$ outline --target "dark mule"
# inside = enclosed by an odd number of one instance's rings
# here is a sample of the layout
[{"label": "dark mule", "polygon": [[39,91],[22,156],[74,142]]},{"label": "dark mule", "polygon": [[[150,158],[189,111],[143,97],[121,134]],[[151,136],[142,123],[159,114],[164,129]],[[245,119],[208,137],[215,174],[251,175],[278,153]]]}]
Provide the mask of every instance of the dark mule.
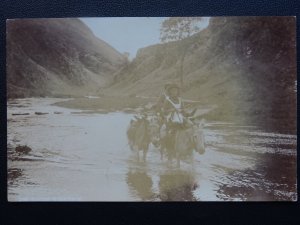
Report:
[{"label": "dark mule", "polygon": [[143,159],[144,163],[146,160],[146,156],[149,148],[150,140],[148,128],[149,125],[148,122],[145,118],[140,118],[136,120],[131,120],[129,128],[127,130],[128,143],[131,149],[132,150],[137,152],[138,161],[140,160],[139,153],[141,151],[143,151]]},{"label": "dark mule", "polygon": [[153,145],[154,147],[159,149],[160,151],[161,159],[163,159],[163,152],[165,147],[164,142],[164,137],[165,135],[161,132],[163,129],[161,125],[162,123],[159,117],[155,116],[153,116],[149,118],[149,128],[150,141]]}]

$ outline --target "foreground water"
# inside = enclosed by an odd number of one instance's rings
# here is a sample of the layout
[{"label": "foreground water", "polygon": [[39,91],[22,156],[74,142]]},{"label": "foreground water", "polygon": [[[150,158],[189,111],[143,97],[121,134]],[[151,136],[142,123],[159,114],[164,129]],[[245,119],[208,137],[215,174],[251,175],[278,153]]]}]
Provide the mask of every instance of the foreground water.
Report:
[{"label": "foreground water", "polygon": [[[204,155],[194,154],[193,164],[189,161],[183,162],[180,169],[176,168],[175,164],[170,165],[166,160],[161,160],[159,152],[155,147],[151,146],[145,163],[137,161],[136,154],[129,149],[126,133],[128,126],[133,114],[118,112],[102,114],[62,108],[50,104],[62,99],[41,98],[17,99],[8,103],[8,132],[7,136],[8,152],[8,201],[173,201],[277,201],[282,200],[293,201],[297,200],[296,185],[296,135],[290,135],[275,133],[267,133],[250,126],[238,126],[234,124],[207,121],[204,131],[206,143],[206,151]],[[27,153],[16,153],[15,148],[20,145],[29,146],[32,150]],[[35,112],[49,113],[36,116]],[[13,115],[13,114],[27,113],[27,115]]]}]

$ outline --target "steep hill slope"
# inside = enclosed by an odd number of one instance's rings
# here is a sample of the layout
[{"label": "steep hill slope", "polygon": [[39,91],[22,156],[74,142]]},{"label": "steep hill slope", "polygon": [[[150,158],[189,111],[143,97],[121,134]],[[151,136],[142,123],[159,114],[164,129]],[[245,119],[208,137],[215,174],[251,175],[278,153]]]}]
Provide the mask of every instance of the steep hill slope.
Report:
[{"label": "steep hill slope", "polygon": [[262,124],[271,129],[278,127],[286,129],[282,132],[294,132],[296,128],[296,94],[295,90],[296,72],[295,17],[217,17],[211,19],[209,26],[204,30],[197,34],[181,41],[156,45],[140,49],[134,61],[120,72],[116,77],[114,84],[108,89],[108,93],[135,95],[158,96],[166,82],[180,80],[181,66],[183,60],[183,69],[184,81],[183,96],[187,98],[201,101],[202,103],[219,105],[217,109],[209,115],[213,119],[235,120],[242,122]]},{"label": "steep hill slope", "polygon": [[95,37],[88,27],[78,19],[18,19],[7,21],[7,93],[8,97],[45,96],[80,95],[92,92],[110,83],[112,79],[112,74],[118,70],[125,62],[125,57],[103,41]]}]

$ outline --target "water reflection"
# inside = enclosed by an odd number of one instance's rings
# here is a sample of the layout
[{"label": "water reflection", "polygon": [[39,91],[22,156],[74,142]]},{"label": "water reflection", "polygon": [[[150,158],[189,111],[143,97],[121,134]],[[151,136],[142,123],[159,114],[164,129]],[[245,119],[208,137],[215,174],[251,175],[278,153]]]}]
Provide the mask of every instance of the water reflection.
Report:
[{"label": "water reflection", "polygon": [[191,172],[190,171],[178,170],[172,171],[174,170],[169,170],[171,171],[166,171],[161,174],[160,173],[159,188],[159,199],[163,201],[194,201],[199,200],[194,195],[193,191],[197,188],[198,188],[198,185],[195,179],[195,175]]},{"label": "water reflection", "polygon": [[[157,171],[153,171],[150,165],[146,163],[135,161],[129,161],[129,168],[126,174],[126,182],[128,186],[132,196],[140,200],[145,201],[197,201],[200,199],[195,196],[194,191],[200,187],[196,179],[196,175],[194,169],[178,169],[169,167],[167,162],[162,163],[156,167]],[[155,187],[157,184],[157,188]]]},{"label": "water reflection", "polygon": [[274,201],[287,200],[294,201],[297,199],[296,188],[296,141],[294,136],[290,135],[279,134],[259,132],[250,129],[246,130],[231,130],[227,128],[226,135],[222,137],[224,142],[218,149],[219,152],[229,153],[231,155],[237,155],[250,165],[252,161],[253,166],[244,168],[229,169],[225,167],[223,168],[219,165],[213,165],[214,169],[224,172],[217,174],[218,184],[217,197],[224,200],[261,201]]},{"label": "water reflection", "polygon": [[[75,200],[110,201],[196,201],[251,200],[256,201],[293,200],[297,199],[296,178],[296,147],[297,137],[293,135],[262,131],[256,127],[242,126],[221,122],[207,121],[205,128],[202,130],[205,137],[205,154],[196,151],[194,131],[184,138],[187,142],[181,141],[183,154],[176,150],[174,145],[176,138],[171,139],[167,137],[165,127],[161,126],[155,117],[139,118],[133,133],[127,132],[134,122],[130,122],[134,115],[120,112],[104,114],[72,114],[73,110],[62,109],[50,105],[57,100],[38,99],[29,99],[30,105],[20,109],[16,103],[8,106],[8,149],[8,197],[10,201],[19,201],[25,198],[36,200],[53,197],[58,200],[71,199]],[[35,115],[34,111],[46,111],[53,112],[46,115]],[[32,151],[19,151],[18,146],[28,146]],[[13,116],[15,112],[27,112],[31,115]],[[141,157],[145,149],[146,155]],[[18,104],[25,105],[21,100]],[[176,165],[179,158],[180,166]],[[54,114],[58,111],[63,114]],[[188,134],[183,131],[182,135]]]},{"label": "water reflection", "polygon": [[144,201],[154,200],[155,199],[155,195],[152,188],[153,184],[152,178],[147,173],[147,169],[142,167],[135,169],[134,168],[130,168],[126,175],[126,181],[132,194],[133,195]]},{"label": "water reflection", "polygon": [[294,202],[297,198],[296,189],[296,164],[293,156],[287,156],[279,157],[275,155],[267,153],[262,156],[263,160],[257,163],[255,169],[236,170],[228,173],[220,179],[223,182],[219,184],[219,188],[217,191],[217,196],[224,200],[235,200],[258,201],[290,200]]}]

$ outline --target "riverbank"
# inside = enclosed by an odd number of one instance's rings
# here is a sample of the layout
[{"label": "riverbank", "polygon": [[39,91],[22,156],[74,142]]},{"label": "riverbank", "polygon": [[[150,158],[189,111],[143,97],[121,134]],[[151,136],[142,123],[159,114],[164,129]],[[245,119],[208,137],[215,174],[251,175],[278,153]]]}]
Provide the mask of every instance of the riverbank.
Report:
[{"label": "riverbank", "polygon": [[[83,97],[68,99],[64,101],[60,101],[52,104],[53,105],[71,109],[93,110],[97,110],[118,111],[131,108],[134,109],[146,107],[148,108],[157,103],[159,97],[135,96],[103,96],[99,97],[95,96],[86,96],[88,97]],[[209,111],[218,107],[215,105],[203,104],[200,102],[191,100],[183,99],[186,108],[196,108],[194,107],[205,109],[210,109]]]},{"label": "riverbank", "polygon": [[[88,113],[95,114],[100,113],[100,114],[119,111],[127,113],[137,113],[142,109],[149,109],[158,101],[158,97],[142,96],[134,96],[126,95],[122,96],[110,95],[103,95],[99,96],[86,96],[70,98],[53,98],[53,102],[49,105],[65,108],[71,110],[70,113],[75,114]],[[195,109],[197,109],[195,117],[203,118],[209,121],[224,121],[236,124],[236,125],[257,126],[261,129],[267,132],[276,132],[284,134],[296,134],[295,129],[293,129],[294,124],[292,122],[288,121],[284,117],[279,120],[271,120],[271,118],[267,117],[263,120],[253,119],[257,117],[257,115],[250,112],[246,112],[241,109],[243,111],[238,115],[234,115],[233,112],[225,108],[230,106],[211,104],[204,103],[199,101],[187,99],[183,99],[185,105],[185,109],[190,112]],[[35,110],[37,115],[40,112],[45,113],[49,113],[46,106]],[[18,114],[29,113],[18,109],[14,114]],[[50,114],[60,112],[60,108],[57,108],[57,112],[50,112]],[[10,103],[13,104],[15,100],[11,100]],[[40,98],[41,100],[46,98]],[[231,106],[233,108],[237,106]],[[248,118],[254,118],[251,120]]]},{"label": "riverbank", "polygon": [[84,97],[80,98],[76,98],[68,100],[55,103],[53,105],[67,108],[76,109],[93,110],[97,110],[102,109],[100,110],[114,111],[118,111],[126,109],[134,109],[146,106],[148,104],[154,104],[156,100],[155,98],[130,97],[124,96],[104,96],[106,97],[92,98],[88,98]]},{"label": "riverbank", "polygon": [[[86,97],[69,99],[64,101],[60,101],[52,104],[54,106],[64,107],[64,108],[80,110],[84,110],[84,113],[105,113],[118,111],[122,111],[126,113],[136,113],[141,110],[149,110],[157,103],[158,99],[157,97],[137,96],[103,96],[99,97],[93,96],[88,96]],[[198,101],[183,99],[185,105],[185,109],[189,112],[195,109],[197,109],[194,115],[195,117],[200,118],[210,119],[211,121],[210,114],[218,107],[215,105],[202,104]]]}]

